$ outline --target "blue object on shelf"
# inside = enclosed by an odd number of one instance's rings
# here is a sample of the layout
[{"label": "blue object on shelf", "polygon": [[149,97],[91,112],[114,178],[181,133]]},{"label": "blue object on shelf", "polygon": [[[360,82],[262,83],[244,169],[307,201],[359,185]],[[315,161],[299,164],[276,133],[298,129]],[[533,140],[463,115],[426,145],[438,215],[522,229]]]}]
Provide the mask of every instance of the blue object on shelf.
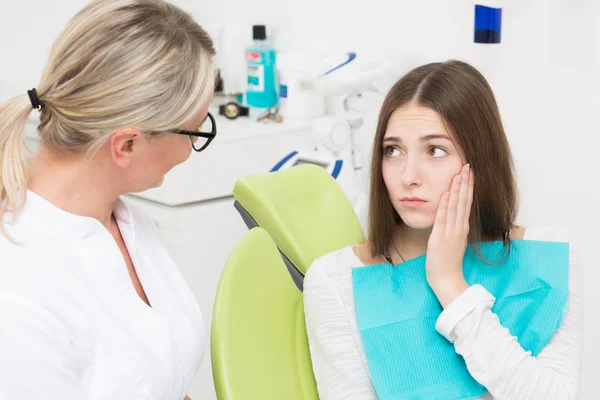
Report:
[{"label": "blue object on shelf", "polygon": [[501,38],[502,12],[502,8],[496,8],[479,5],[475,5],[475,26],[474,39],[475,43],[501,43]]},{"label": "blue object on shelf", "polygon": [[247,104],[251,107],[264,108],[268,108],[277,104],[278,100],[278,95],[276,85],[276,52],[274,48],[267,39],[266,32],[266,27],[263,25],[253,25],[253,45],[246,49],[247,79],[246,98]]}]

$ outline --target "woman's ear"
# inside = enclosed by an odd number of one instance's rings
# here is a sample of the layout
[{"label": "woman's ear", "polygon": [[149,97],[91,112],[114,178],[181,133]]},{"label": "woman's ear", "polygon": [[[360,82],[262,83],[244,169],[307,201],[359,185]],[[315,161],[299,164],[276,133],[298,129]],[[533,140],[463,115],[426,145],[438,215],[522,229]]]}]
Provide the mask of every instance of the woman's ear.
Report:
[{"label": "woman's ear", "polygon": [[114,162],[121,168],[126,168],[131,163],[132,159],[140,153],[147,143],[146,138],[140,130],[136,128],[126,128],[116,131],[111,137],[109,143],[111,156]]}]

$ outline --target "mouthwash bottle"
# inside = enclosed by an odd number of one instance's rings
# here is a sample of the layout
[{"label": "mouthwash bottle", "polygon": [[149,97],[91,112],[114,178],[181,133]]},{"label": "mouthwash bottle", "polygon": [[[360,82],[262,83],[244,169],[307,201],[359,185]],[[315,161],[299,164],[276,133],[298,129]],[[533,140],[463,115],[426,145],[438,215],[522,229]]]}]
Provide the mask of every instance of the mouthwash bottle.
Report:
[{"label": "mouthwash bottle", "polygon": [[276,53],[271,43],[267,40],[266,29],[265,25],[255,25],[253,28],[253,45],[246,49],[245,57],[247,65],[247,80],[246,101],[250,107],[265,108],[271,107],[277,104],[278,98],[276,87]]}]

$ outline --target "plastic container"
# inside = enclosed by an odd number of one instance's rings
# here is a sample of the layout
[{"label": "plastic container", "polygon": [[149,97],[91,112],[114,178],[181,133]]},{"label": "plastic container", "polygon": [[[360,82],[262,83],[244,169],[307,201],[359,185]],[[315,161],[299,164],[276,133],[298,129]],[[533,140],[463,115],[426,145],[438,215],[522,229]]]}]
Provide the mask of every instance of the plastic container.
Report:
[{"label": "plastic container", "polygon": [[304,87],[303,82],[303,78],[310,75],[313,69],[320,66],[316,57],[300,53],[282,53],[278,55],[277,68],[279,80],[279,110],[285,118],[309,119],[324,115],[326,110],[325,105],[325,99],[323,95],[316,93],[313,89]]},{"label": "plastic container", "polygon": [[247,77],[246,102],[250,107],[265,108],[271,107],[277,104],[278,100],[278,96],[276,82],[276,52],[274,48],[267,39],[266,32],[266,27],[263,25],[255,25],[253,28],[253,45],[247,48],[245,54],[245,58],[247,66]]}]

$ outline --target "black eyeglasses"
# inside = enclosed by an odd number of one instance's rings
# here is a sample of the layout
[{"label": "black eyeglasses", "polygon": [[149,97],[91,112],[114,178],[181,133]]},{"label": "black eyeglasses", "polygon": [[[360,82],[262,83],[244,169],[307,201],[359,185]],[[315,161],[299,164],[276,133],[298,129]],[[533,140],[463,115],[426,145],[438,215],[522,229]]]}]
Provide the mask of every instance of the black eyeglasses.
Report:
[{"label": "black eyeglasses", "polygon": [[[206,149],[215,137],[217,132],[216,131],[216,123],[214,118],[211,113],[207,113],[207,117],[202,124],[198,127],[196,131],[182,130],[177,130],[179,129],[164,131],[166,132],[178,134],[189,135],[191,143],[193,148],[196,152],[200,152]],[[194,138],[199,138],[196,142],[194,142]]]}]

